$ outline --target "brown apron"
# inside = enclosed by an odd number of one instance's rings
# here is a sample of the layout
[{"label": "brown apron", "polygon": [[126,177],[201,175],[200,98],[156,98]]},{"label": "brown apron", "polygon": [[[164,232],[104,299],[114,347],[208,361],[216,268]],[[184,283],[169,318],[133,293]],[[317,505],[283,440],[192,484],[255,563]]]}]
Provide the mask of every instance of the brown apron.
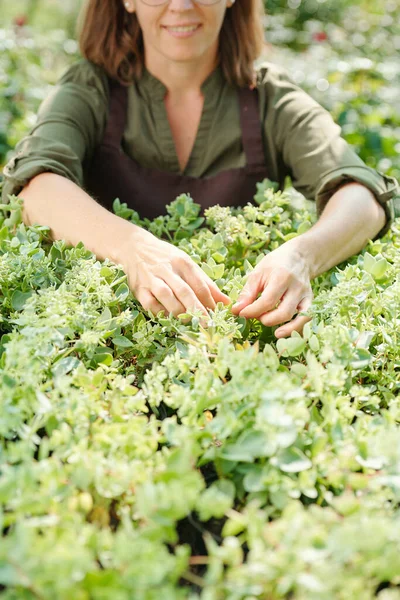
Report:
[{"label": "brown apron", "polygon": [[121,144],[126,122],[128,99],[128,88],[109,78],[110,88],[110,103],[109,118],[102,143],[96,150],[89,166],[85,173],[84,188],[89,194],[107,209],[111,210],[115,197],[138,212],[141,218],[147,217],[151,219],[166,214],[166,205],[172,202],[180,194],[187,193],[204,209],[217,204],[221,206],[243,206],[252,201],[256,191],[256,183],[268,177],[263,147],[262,133],[258,107],[258,91],[242,88],[238,89],[243,149],[246,157],[246,167],[225,170],[211,177],[199,178],[143,167],[123,152]]}]

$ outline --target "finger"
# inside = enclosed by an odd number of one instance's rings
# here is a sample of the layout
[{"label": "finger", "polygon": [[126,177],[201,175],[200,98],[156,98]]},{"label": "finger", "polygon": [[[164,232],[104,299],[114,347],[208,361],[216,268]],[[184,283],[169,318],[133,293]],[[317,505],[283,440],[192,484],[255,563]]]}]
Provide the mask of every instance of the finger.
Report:
[{"label": "finger", "polygon": [[[293,331],[296,331],[301,334],[306,323],[311,320],[311,317],[302,315],[298,315],[297,317],[282,327],[279,327],[275,332],[275,336],[278,338],[290,336]],[[300,302],[297,308],[298,312],[305,312],[309,309],[312,304],[312,296],[307,296]]]},{"label": "finger", "polygon": [[294,292],[289,293],[284,296],[283,300],[275,310],[271,310],[263,314],[259,318],[260,322],[267,326],[272,326],[277,325],[288,322],[297,312],[297,307],[300,300],[299,295]]},{"label": "finger", "polygon": [[[232,313],[237,315],[244,310],[255,301],[258,295],[261,290],[261,276],[259,272],[253,271],[249,276],[246,283],[243,288],[240,294],[236,303],[232,307]],[[241,316],[245,316],[245,314],[241,314]]]},{"label": "finger", "polygon": [[288,281],[286,277],[282,277],[282,273],[278,272],[274,272],[271,276],[267,284],[260,297],[251,304],[240,311],[240,317],[251,318],[260,318],[260,316],[273,309],[286,292],[288,287]]},{"label": "finger", "polygon": [[137,292],[136,298],[140,303],[145,311],[150,311],[153,315],[157,315],[161,311],[165,312],[166,310],[164,306],[158,301],[148,289],[142,289]]},{"label": "finger", "polygon": [[215,302],[221,302],[228,305],[231,301],[229,297],[219,289],[216,283],[202,270],[200,266],[193,262],[194,268],[197,272],[199,277],[204,281],[207,286],[211,296],[214,302],[214,306],[208,306],[211,308],[215,308]]},{"label": "finger", "polygon": [[226,305],[231,303],[231,299],[224,293],[219,289],[215,282],[214,282],[210,279],[207,283],[210,290],[212,296],[215,302],[221,302]]},{"label": "finger", "polygon": [[167,311],[167,313],[176,316],[186,312],[185,306],[181,302],[179,298],[174,294],[175,290],[166,282],[162,279],[157,278],[153,283],[151,291],[155,298],[164,306]]},{"label": "finger", "polygon": [[204,276],[205,275],[201,268],[197,269],[197,265],[195,263],[191,264],[189,263],[182,270],[182,279],[187,283],[203,306],[211,309],[215,309],[215,304],[216,304],[207,281]]},{"label": "finger", "polygon": [[192,289],[182,278],[171,271],[169,271],[163,274],[163,279],[173,292],[176,297],[184,308],[181,312],[182,314],[188,310],[193,310],[198,309],[206,315],[209,316],[206,307],[201,303]]}]

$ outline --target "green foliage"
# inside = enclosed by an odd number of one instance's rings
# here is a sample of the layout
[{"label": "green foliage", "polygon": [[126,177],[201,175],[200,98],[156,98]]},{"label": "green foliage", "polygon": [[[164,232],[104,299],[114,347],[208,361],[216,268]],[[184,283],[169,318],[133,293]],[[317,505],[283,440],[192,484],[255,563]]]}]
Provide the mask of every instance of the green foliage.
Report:
[{"label": "green foliage", "polygon": [[[2,29],[0,24],[0,82],[0,168],[4,165],[16,144],[29,130],[35,123],[37,111],[41,102],[49,93],[51,85],[54,85],[63,71],[71,62],[76,57],[77,45],[75,41],[68,38],[65,32],[61,30],[56,30],[41,36],[37,34],[33,36],[23,29],[17,27],[14,31]],[[0,3],[0,13],[2,8]]]},{"label": "green foliage", "polygon": [[397,66],[400,40],[400,4],[395,1],[358,0],[354,2],[328,0],[321,2],[310,0],[267,0],[266,38],[270,45],[265,53],[267,58],[287,68],[294,81],[331,112],[334,119],[342,128],[342,135],[369,166],[400,179],[400,113],[398,100],[400,85],[400,78]]},{"label": "green foliage", "polygon": [[[0,437],[1,441],[0,512],[0,598],[30,598],[213,599],[245,600],[249,598],[362,599],[395,599],[399,571],[400,432],[399,427],[400,224],[397,220],[384,239],[369,243],[364,252],[313,281],[315,298],[304,334],[276,341],[269,328],[233,316],[228,307],[219,304],[204,329],[198,319],[154,318],[146,314],[130,292],[122,269],[107,260],[101,263],[81,245],[74,248],[48,240],[48,227],[27,227],[21,223],[21,200],[15,197],[0,210]],[[200,223],[198,206],[186,195],[169,205],[167,216],[146,225],[190,254],[235,301],[245,277],[261,257],[310,225],[316,219],[307,202],[301,207],[292,190],[277,193],[268,180],[259,185],[255,204],[240,209],[210,208]],[[141,225],[141,218],[116,201],[115,210]]]},{"label": "green foliage", "polygon": [[[48,228],[21,224],[21,200],[12,197],[9,205],[0,208],[0,597],[6,600],[36,599],[117,600],[281,600],[399,600],[400,568],[400,361],[400,221],[396,221],[384,239],[369,243],[364,252],[313,281],[314,301],[303,334],[276,341],[273,329],[233,316],[228,308],[218,304],[205,329],[196,313],[191,319],[155,318],[145,313],[130,292],[122,269],[108,260],[101,263],[81,244],[74,248],[50,240]],[[267,58],[287,67],[293,78],[331,112],[347,139],[370,166],[400,178],[398,90],[399,10],[396,1],[266,0]],[[115,199],[114,212],[183,248],[235,302],[247,275],[264,255],[289,239],[306,231],[315,220],[314,205],[300,201],[292,189],[276,194],[273,183],[259,183],[255,204],[236,210],[213,206],[202,218],[198,206],[184,194],[169,206],[167,215],[150,222]],[[41,0],[18,0],[1,4],[0,47],[0,166],[9,159],[16,143],[34,125],[38,105],[77,52],[69,20],[69,35],[59,29],[61,6],[48,0],[44,10]],[[15,15],[25,15],[42,33],[10,23]],[[63,2],[63,16],[76,14],[78,2]]]}]

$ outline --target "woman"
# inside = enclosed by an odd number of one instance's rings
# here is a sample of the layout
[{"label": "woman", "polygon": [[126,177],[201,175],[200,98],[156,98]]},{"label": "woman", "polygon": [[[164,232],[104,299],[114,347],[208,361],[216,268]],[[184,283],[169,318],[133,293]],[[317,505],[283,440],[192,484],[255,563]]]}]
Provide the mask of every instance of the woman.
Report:
[{"label": "woman", "polygon": [[308,309],[312,300],[311,279],[361,250],[369,239],[381,236],[388,229],[393,214],[389,200],[396,195],[396,182],[366,167],[340,137],[340,130],[328,113],[290,80],[284,70],[269,63],[254,74],[253,63],[262,50],[263,38],[261,0],[89,0],[81,22],[80,45],[84,59],[73,65],[41,106],[35,128],[18,144],[16,157],[5,168],[4,202],[10,193],[18,193],[24,200],[24,222],[49,225],[54,239],[62,238],[73,245],[81,241],[101,259],[108,257],[124,267],[132,291],[145,309],[157,314],[161,309],[176,315],[192,308],[213,309],[217,301],[230,301],[185,253],[138,227],[110,213],[113,198],[118,197],[144,216],[156,217],[177,194],[187,192],[204,208],[212,204],[243,205],[252,200],[256,182],[268,177],[283,186],[287,174],[297,189],[317,201],[319,220],[309,231],[291,240],[263,258],[248,279],[232,312],[248,318],[256,318],[266,325],[281,325],[274,334],[280,338],[302,329],[308,317],[295,314]]}]

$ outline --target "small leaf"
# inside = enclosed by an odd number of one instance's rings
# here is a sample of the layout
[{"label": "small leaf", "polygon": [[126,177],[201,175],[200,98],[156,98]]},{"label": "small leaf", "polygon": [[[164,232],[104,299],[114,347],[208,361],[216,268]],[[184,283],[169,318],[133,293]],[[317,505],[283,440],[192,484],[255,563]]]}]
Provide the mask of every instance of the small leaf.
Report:
[{"label": "small leaf", "polygon": [[266,472],[264,468],[258,465],[252,465],[251,469],[245,476],[243,481],[243,485],[244,489],[248,492],[261,492],[267,490],[269,485]]},{"label": "small leaf", "polygon": [[310,337],[309,342],[310,349],[314,352],[318,352],[320,348],[320,345],[318,337],[314,334]]},{"label": "small leaf", "polygon": [[369,347],[376,334],[372,331],[365,331],[361,333],[360,334],[356,342],[356,347],[358,348],[362,348],[368,350]]},{"label": "small leaf", "polygon": [[214,276],[215,279],[219,279],[223,276],[225,269],[225,268],[224,264],[218,264],[220,265],[216,265],[213,270]]},{"label": "small leaf", "polygon": [[376,262],[371,271],[372,276],[377,279],[381,279],[385,274],[389,265],[388,261],[384,258],[381,258]]},{"label": "small leaf", "polygon": [[305,351],[306,345],[306,340],[300,337],[292,337],[288,338],[279,338],[276,344],[279,354],[285,357],[289,356],[292,357],[297,356]]},{"label": "small leaf", "polygon": [[106,279],[109,279],[113,277],[114,276],[114,272],[113,271],[110,267],[106,266],[102,266],[102,267],[100,270],[100,275]]},{"label": "small leaf", "polygon": [[5,226],[3,226],[0,230],[0,241],[3,241],[8,238],[9,234],[9,231],[7,227]]},{"label": "small leaf", "polygon": [[262,431],[249,430],[242,433],[236,441],[223,447],[221,455],[225,460],[247,462],[253,462],[254,459],[258,457],[267,457],[272,455],[276,449],[276,444],[269,439]]},{"label": "small leaf", "polygon": [[375,262],[375,258],[372,255],[367,252],[365,252],[364,257],[364,270],[370,273],[371,273],[376,261]]},{"label": "small leaf", "polygon": [[13,309],[18,311],[22,310],[27,300],[34,294],[33,290],[28,292],[22,292],[18,290],[15,290],[12,295],[11,300],[11,304]]},{"label": "small leaf", "polygon": [[107,307],[105,307],[100,316],[97,322],[102,324],[103,323],[109,322],[112,318],[112,314],[109,308]]},{"label": "small leaf", "polygon": [[117,289],[116,288],[115,294],[120,302],[125,301],[128,296],[130,292],[128,285],[125,283],[121,283]]},{"label": "small leaf", "polygon": [[297,230],[297,234],[300,235],[304,233],[310,229],[311,228],[311,224],[307,221],[303,221],[299,226]]},{"label": "small leaf", "polygon": [[225,258],[220,252],[214,252],[212,255],[212,257],[218,264],[224,262]]},{"label": "small leaf", "polygon": [[364,459],[359,455],[358,454],[355,458],[358,463],[365,468],[367,468],[375,470],[380,470],[384,467],[387,462],[387,461],[386,457],[379,456],[377,457],[372,457]]},{"label": "small leaf", "polygon": [[126,348],[133,347],[133,345],[132,341],[127,338],[126,337],[121,335],[117,335],[112,338],[112,342],[113,342],[115,346]]},{"label": "small leaf", "polygon": [[361,348],[357,348],[355,353],[355,357],[353,359],[350,363],[351,366],[356,369],[362,369],[369,365],[373,359],[373,356],[365,349]]},{"label": "small leaf", "polygon": [[312,325],[310,321],[306,323],[303,328],[303,338],[307,340],[311,337],[312,333],[311,325],[312,327]]},{"label": "small leaf", "polygon": [[198,217],[185,226],[185,229],[189,231],[193,231],[201,226],[204,222],[204,217]]},{"label": "small leaf", "polygon": [[210,487],[203,491],[199,497],[196,505],[196,509],[202,521],[208,521],[211,517],[222,518],[232,506],[235,494],[235,486],[233,482],[226,479],[222,479],[212,483]]},{"label": "small leaf", "polygon": [[312,467],[312,463],[308,457],[299,449],[295,447],[291,447],[279,452],[277,456],[272,458],[271,462],[274,466],[278,466],[282,471],[290,473],[295,473],[303,471],[308,469]]},{"label": "small leaf", "polygon": [[82,362],[75,357],[69,356],[71,357],[66,357],[62,359],[55,363],[52,370],[54,376],[57,377],[67,374],[80,365]]},{"label": "small leaf", "polygon": [[214,277],[214,272],[212,267],[211,267],[206,263],[202,263],[201,267],[202,269],[209,277],[213,279]]}]

